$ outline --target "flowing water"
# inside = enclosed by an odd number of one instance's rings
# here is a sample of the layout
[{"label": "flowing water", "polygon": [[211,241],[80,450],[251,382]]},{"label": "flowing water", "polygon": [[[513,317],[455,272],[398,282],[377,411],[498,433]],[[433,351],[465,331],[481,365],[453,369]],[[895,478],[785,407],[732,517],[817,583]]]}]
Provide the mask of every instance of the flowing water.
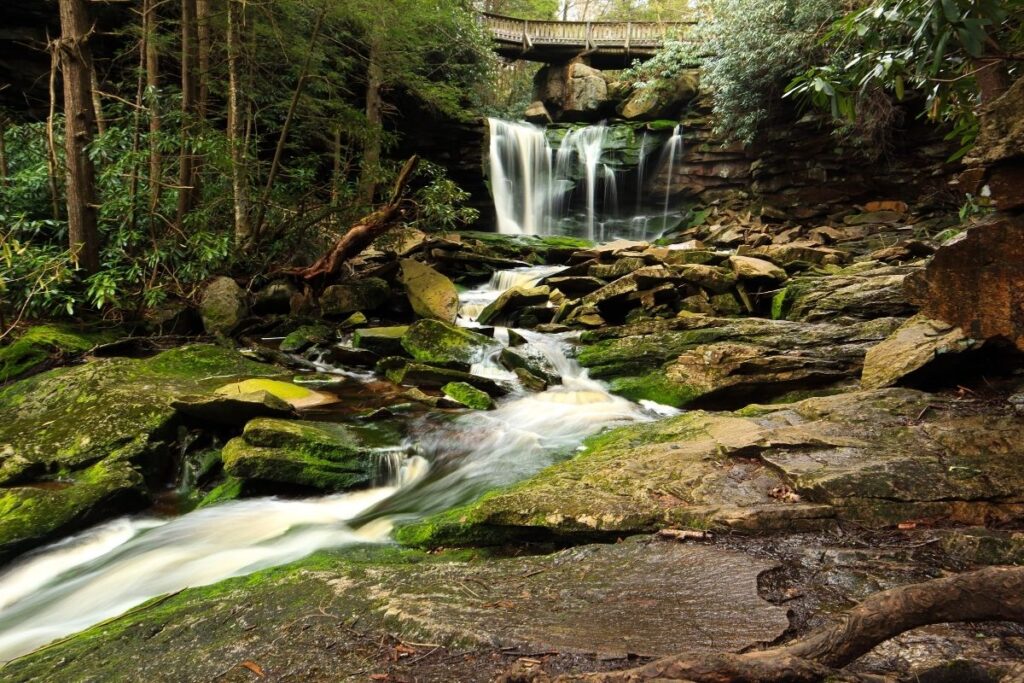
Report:
[{"label": "flowing water", "polygon": [[[562,383],[540,393],[513,392],[492,411],[473,411],[422,419],[411,427],[417,436],[404,446],[381,453],[381,476],[387,483],[367,490],[300,500],[261,497],[216,505],[173,518],[127,517],[108,522],[23,557],[0,574],[0,662],[119,614],[150,598],[191,586],[204,585],[302,558],[318,550],[352,543],[388,543],[394,524],[464,503],[488,489],[517,481],[577,450],[583,439],[611,425],[652,419],[665,410],[655,405],[640,406],[610,394],[572,360],[567,337],[520,331],[532,347],[544,354],[562,376]],[[468,326],[482,306],[509,286],[537,281],[558,268],[540,267],[497,273],[490,286],[465,293],[463,313]],[[489,357],[473,368],[481,374],[505,372]],[[500,329],[496,338],[507,339]]]},{"label": "flowing water", "polygon": [[[620,150],[611,129],[603,123],[571,129],[564,136],[556,151],[549,141],[544,128],[525,123],[490,119],[488,168],[499,233],[522,235],[575,235],[597,242],[619,238],[634,239],[654,239],[660,236],[678,214],[672,205],[672,182],[683,152],[681,127],[677,126],[662,148],[656,176],[667,178],[663,201],[647,202],[648,159],[657,149],[656,138],[644,131],[641,135],[636,167],[624,167],[613,162]],[[630,191],[635,194],[635,206],[628,200]]]}]

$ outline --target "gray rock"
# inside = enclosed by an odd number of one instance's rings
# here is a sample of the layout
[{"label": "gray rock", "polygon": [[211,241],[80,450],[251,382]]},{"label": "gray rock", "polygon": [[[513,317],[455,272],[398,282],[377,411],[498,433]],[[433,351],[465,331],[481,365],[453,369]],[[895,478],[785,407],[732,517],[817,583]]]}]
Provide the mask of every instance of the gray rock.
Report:
[{"label": "gray rock", "polygon": [[230,334],[246,316],[249,310],[245,292],[232,278],[222,276],[214,279],[206,287],[201,298],[200,311],[204,327],[209,334]]}]

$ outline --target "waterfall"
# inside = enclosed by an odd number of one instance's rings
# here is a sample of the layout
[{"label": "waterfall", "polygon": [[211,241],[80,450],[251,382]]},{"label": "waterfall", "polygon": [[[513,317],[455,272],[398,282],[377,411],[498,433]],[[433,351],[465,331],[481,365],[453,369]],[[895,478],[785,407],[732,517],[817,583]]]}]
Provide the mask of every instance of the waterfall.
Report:
[{"label": "waterfall", "polygon": [[663,219],[662,223],[663,229],[668,225],[670,201],[672,193],[672,181],[675,170],[677,158],[681,158],[683,150],[683,139],[680,125],[676,125],[674,129],[671,137],[666,144],[662,157],[662,168],[664,173],[666,173],[664,202],[663,209]]},{"label": "waterfall", "polygon": [[552,151],[543,129],[524,123],[514,123],[489,118],[490,142],[489,161],[491,185],[498,222],[499,232],[507,234],[524,234],[529,235],[546,234],[546,221],[551,217]]},{"label": "waterfall", "polygon": [[[499,233],[520,235],[543,235],[566,234],[599,241],[617,238],[646,240],[660,236],[672,212],[672,184],[683,153],[682,126],[676,126],[671,135],[644,131],[639,133],[639,153],[635,170],[622,166],[619,137],[610,135],[611,128],[602,123],[566,130],[556,152],[545,129],[531,124],[489,119],[490,134],[488,167]],[[666,189],[660,206],[645,207],[648,181],[665,177]],[[620,203],[629,204],[630,192],[635,194],[634,216],[623,215]],[[652,218],[660,217],[662,228],[652,235],[648,234]],[[660,161],[655,173],[651,172],[652,157]],[[623,185],[623,178],[636,185]]]}]

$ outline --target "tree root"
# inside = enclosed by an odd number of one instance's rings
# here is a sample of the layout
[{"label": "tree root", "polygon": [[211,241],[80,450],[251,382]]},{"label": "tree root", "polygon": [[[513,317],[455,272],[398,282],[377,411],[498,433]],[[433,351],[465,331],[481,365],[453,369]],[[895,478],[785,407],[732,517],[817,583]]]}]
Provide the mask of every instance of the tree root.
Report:
[{"label": "tree root", "polygon": [[[633,669],[580,675],[565,675],[553,679],[542,673],[509,673],[502,679],[505,683],[527,682],[536,683],[581,681],[609,683],[629,683],[674,680],[701,683],[809,683],[822,680],[866,683],[895,680],[890,678],[847,672],[842,669],[885,641],[911,629],[936,623],[995,621],[1024,622],[1024,567],[992,567],[922,583],[909,585],[874,594],[844,614],[838,622],[785,646],[743,654],[675,655]],[[1014,667],[1003,676],[1003,683],[1024,683],[1024,667]]]}]

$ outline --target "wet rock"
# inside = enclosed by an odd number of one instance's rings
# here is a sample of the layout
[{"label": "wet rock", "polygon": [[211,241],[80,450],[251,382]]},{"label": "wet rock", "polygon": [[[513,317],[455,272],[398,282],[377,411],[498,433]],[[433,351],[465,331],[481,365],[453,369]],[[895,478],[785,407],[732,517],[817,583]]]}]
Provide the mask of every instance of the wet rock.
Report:
[{"label": "wet rock", "polygon": [[383,358],[378,364],[376,369],[394,383],[429,388],[440,388],[452,382],[464,382],[493,396],[502,396],[510,392],[508,388],[497,381],[462,371],[412,362],[400,357]]},{"label": "wet rock", "polygon": [[[9,664],[4,673],[12,683],[66,678],[67,662],[75,660],[77,675],[89,679],[116,677],[157,681],[173,670],[176,680],[188,683],[213,680],[242,655],[272,652],[302,679],[315,680],[325,671],[350,672],[362,670],[385,633],[406,641],[445,644],[455,653],[437,678],[445,680],[496,680],[509,660],[497,652],[541,652],[596,653],[597,657],[664,656],[678,652],[681,642],[696,653],[740,650],[778,638],[788,627],[785,608],[772,605],[758,595],[758,577],[774,566],[773,562],[724,548],[633,539],[621,543],[578,547],[551,554],[468,561],[380,545],[324,552],[290,565],[175,594]],[[310,619],[321,607],[332,614],[359,615],[358,628],[341,628],[329,619]],[[564,661],[567,668],[589,660],[578,655]],[[283,626],[296,624],[289,638],[280,637]],[[252,657],[270,671],[266,657]],[[627,638],[623,624],[631,625]]]},{"label": "wet rock", "polygon": [[751,257],[734,255],[729,258],[729,263],[737,277],[742,280],[765,280],[773,282],[782,282],[788,277],[785,270],[768,261]]},{"label": "wet rock", "polygon": [[791,392],[817,390],[852,382],[860,373],[865,352],[873,345],[885,339],[899,324],[899,319],[885,319],[852,325],[806,324],[751,318],[715,318],[697,315],[687,315],[671,320],[659,320],[585,333],[578,360],[595,378],[608,380],[613,391],[632,400],[644,399],[678,407],[693,405],[731,405],[775,399]]},{"label": "wet rock", "polygon": [[504,348],[499,355],[499,362],[507,369],[514,372],[518,369],[522,369],[539,378],[548,384],[557,384],[560,380],[558,371],[547,357],[542,352],[532,347],[525,346],[517,348]]},{"label": "wet rock", "polygon": [[497,350],[501,346],[495,340],[470,330],[436,320],[424,319],[412,324],[400,338],[401,347],[414,359],[422,363],[467,369],[471,364],[484,360],[489,353]]},{"label": "wet rock", "polygon": [[265,390],[259,390],[227,396],[217,395],[179,396],[171,402],[171,406],[180,413],[202,422],[240,427],[252,419],[260,417],[289,417],[295,414],[295,408],[282,399]]},{"label": "wet rock", "polygon": [[[344,367],[350,366],[363,367],[372,367],[379,361],[381,356],[376,352],[365,349],[361,349],[341,344],[336,344],[325,349],[322,359],[333,365]],[[388,353],[394,353],[393,349],[389,348]]]},{"label": "wet rock", "polygon": [[331,285],[324,290],[320,298],[320,307],[324,316],[339,316],[353,313],[357,311],[363,312],[375,310],[385,304],[390,296],[390,288],[387,282],[379,278],[372,277],[341,284]]},{"label": "wet rock", "polygon": [[248,313],[248,305],[245,292],[231,277],[217,277],[207,285],[201,297],[200,312],[205,330],[211,334],[229,334],[236,329],[239,324]]},{"label": "wet rock", "polygon": [[525,389],[530,391],[539,392],[545,391],[548,387],[548,382],[532,373],[524,368],[515,368],[513,371],[521,385]]},{"label": "wet rock", "polygon": [[422,318],[430,318],[453,323],[457,316],[459,305],[458,294],[453,283],[446,277],[429,266],[411,259],[402,259],[401,264],[401,282],[405,287],[408,298],[414,312]]},{"label": "wet rock", "polygon": [[100,359],[77,366],[48,371],[0,389],[0,482],[12,496],[0,517],[9,521],[2,543],[8,549],[25,549],[85,524],[136,509],[144,503],[149,493],[138,482],[161,481],[173,462],[165,446],[173,437],[178,414],[171,404],[173,395],[210,393],[228,377],[277,374],[276,368],[246,360],[236,352],[210,345],[182,346],[143,360],[123,358]]},{"label": "wet rock", "polygon": [[312,407],[335,401],[328,395],[317,392],[290,382],[265,378],[250,378],[218,387],[214,392],[217,396],[235,397],[250,394],[256,392],[265,392],[285,402],[294,408],[299,409]]},{"label": "wet rock", "polygon": [[[76,471],[58,481],[41,484],[7,487],[0,491],[0,560],[6,560],[21,551],[36,546],[57,536],[73,532],[91,523],[102,520],[116,512],[136,510],[144,506],[150,499],[142,474],[115,451],[110,457],[88,468]],[[124,456],[132,455],[130,446]]]},{"label": "wet rock", "polygon": [[961,353],[975,346],[974,340],[967,338],[962,329],[918,315],[910,319],[884,341],[868,350],[865,359],[861,382],[862,388],[871,389],[892,386],[909,375],[920,370],[940,356]]},{"label": "wet rock", "polygon": [[476,410],[489,410],[495,408],[494,403],[490,396],[485,392],[480,390],[465,382],[452,382],[445,385],[441,388],[443,393],[451,399],[468,408]]},{"label": "wet rock", "polygon": [[476,319],[478,323],[484,325],[497,322],[508,316],[513,312],[525,307],[543,303],[547,301],[551,291],[550,287],[544,285],[535,287],[514,287],[504,292],[494,301],[483,309]]},{"label": "wet rock", "polygon": [[333,335],[332,330],[326,326],[322,325],[304,325],[290,333],[283,339],[279,347],[281,351],[288,353],[298,353],[303,351],[314,345],[320,345],[328,343]]},{"label": "wet rock", "polygon": [[915,293],[922,305],[922,313],[959,327],[978,341],[1001,337],[1014,344],[1019,350],[1024,350],[1024,216],[997,215],[967,230],[960,239],[939,249],[928,265]]},{"label": "wet rock", "polygon": [[[934,523],[1007,523],[1024,518],[1024,478],[1017,464],[1024,448],[1024,425],[1015,415],[994,415],[981,403],[972,405],[911,390],[887,389],[810,399],[783,407],[761,407],[730,414],[691,412],[659,422],[620,428],[591,439],[582,455],[548,468],[530,479],[404,530],[398,537],[421,546],[488,543],[498,539],[568,535],[634,533],[672,526],[753,531],[820,529],[844,520],[879,528],[924,518]],[[772,495],[777,491],[790,491],[789,496]]]},{"label": "wet rock", "polygon": [[225,446],[222,453],[225,472],[234,478],[305,486],[325,491],[339,491],[372,484],[375,468],[373,449],[367,446],[353,428],[334,423],[319,423],[263,418],[257,418],[247,424],[242,436],[231,440]]},{"label": "wet rock", "polygon": [[922,269],[914,266],[884,266],[870,261],[849,267],[829,276],[804,276],[791,279],[784,290],[778,294],[773,302],[773,317],[806,322],[857,320],[866,320],[883,317],[908,317],[918,311],[905,290],[905,282],[910,275]]},{"label": "wet rock", "polygon": [[408,326],[392,326],[390,327],[379,327],[359,329],[353,335],[352,344],[355,348],[372,352],[380,356],[399,355],[405,353],[400,339],[408,331]]}]

